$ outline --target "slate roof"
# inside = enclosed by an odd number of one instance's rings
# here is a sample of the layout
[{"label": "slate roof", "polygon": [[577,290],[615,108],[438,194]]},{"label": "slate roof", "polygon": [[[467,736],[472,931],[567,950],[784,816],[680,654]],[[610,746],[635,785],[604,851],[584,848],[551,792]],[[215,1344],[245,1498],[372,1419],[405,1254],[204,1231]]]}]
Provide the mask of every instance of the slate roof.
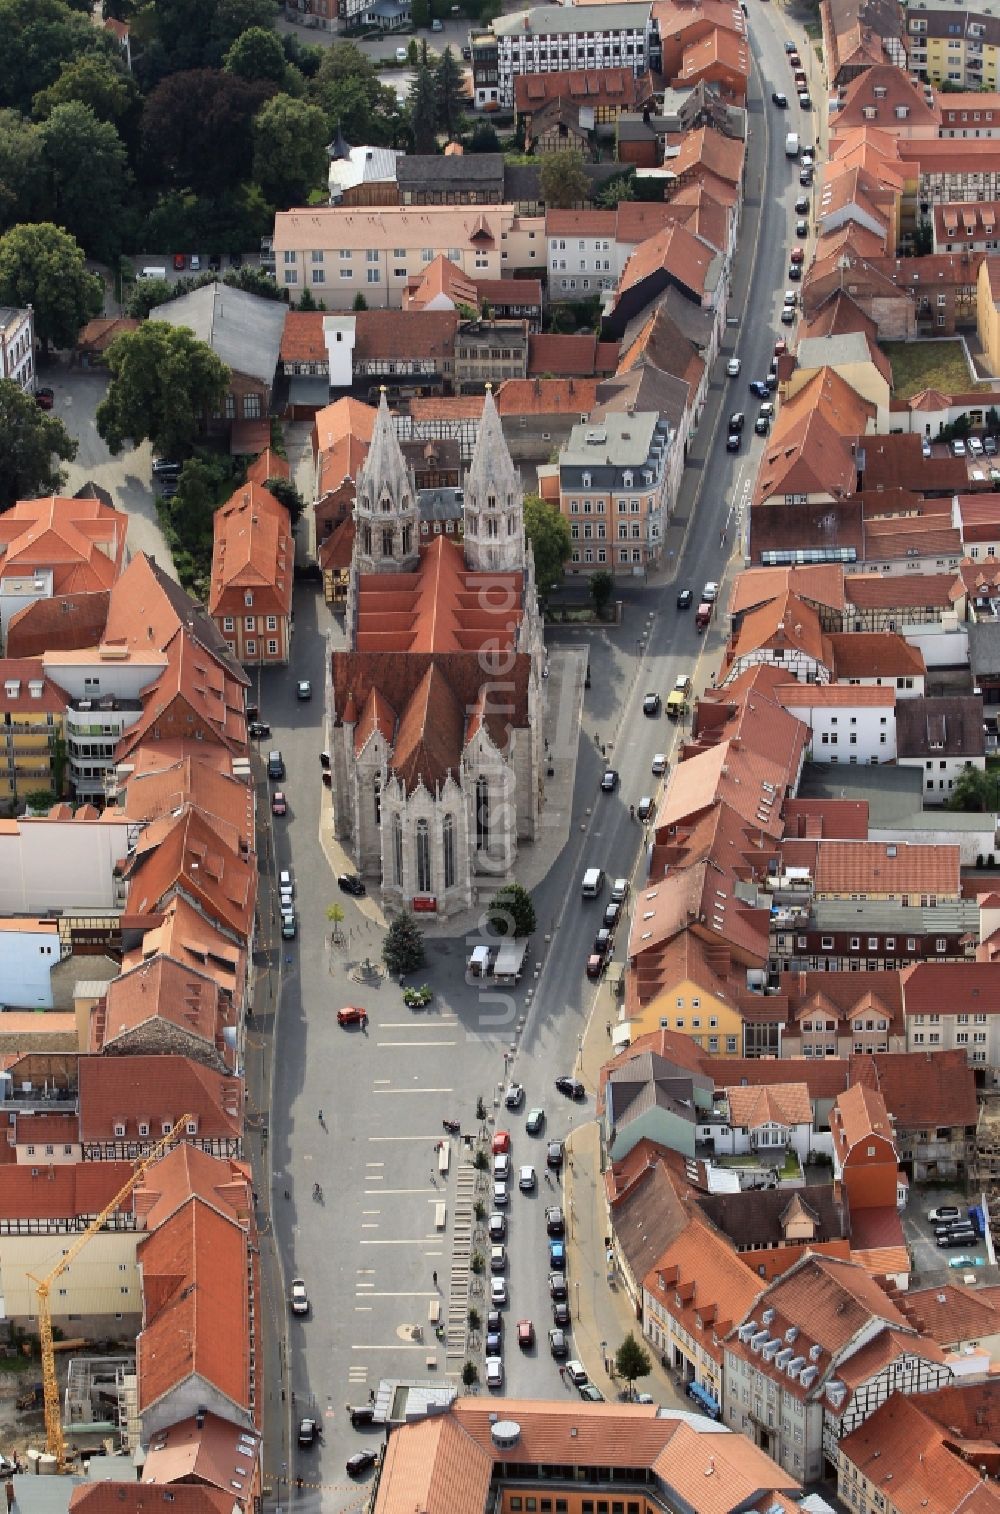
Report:
[{"label": "slate roof", "polygon": [[946,696],[923,696],[904,699],[898,702],[896,716],[898,758],[929,758],[958,757],[970,760],[986,755],[982,697],[972,695],[950,695]]},{"label": "slate roof", "polygon": [[273,383],[280,353],[282,334],[288,308],[283,301],[265,299],[230,286],[214,282],[151,310],[148,319],[191,329],[198,339],[206,343],[233,372],[254,378],[269,386]]}]

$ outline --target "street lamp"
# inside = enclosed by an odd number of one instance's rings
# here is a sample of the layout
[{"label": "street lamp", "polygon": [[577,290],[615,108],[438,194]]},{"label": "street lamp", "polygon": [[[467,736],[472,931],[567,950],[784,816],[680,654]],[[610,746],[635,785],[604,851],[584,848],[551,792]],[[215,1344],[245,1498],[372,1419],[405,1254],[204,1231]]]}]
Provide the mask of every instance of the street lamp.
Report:
[{"label": "street lamp", "polygon": [[607,1372],[608,1368],[607,1351],[607,1341],[602,1339],[600,1343],[602,1354],[602,1359],[605,1371]]},{"label": "street lamp", "polygon": [[576,1317],[579,1322],[580,1316],[580,1285],[579,1281],[575,1281],[576,1303]]}]

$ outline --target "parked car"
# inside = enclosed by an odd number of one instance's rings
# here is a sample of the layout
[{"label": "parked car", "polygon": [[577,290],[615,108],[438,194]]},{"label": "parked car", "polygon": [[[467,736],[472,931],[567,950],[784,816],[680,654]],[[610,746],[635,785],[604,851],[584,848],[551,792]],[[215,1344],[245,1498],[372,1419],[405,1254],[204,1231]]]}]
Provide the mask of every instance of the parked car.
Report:
[{"label": "parked car", "polygon": [[519,1347],[523,1350],[529,1349],[534,1345],[535,1334],[533,1324],[530,1319],[522,1319],[517,1322],[517,1338]]},{"label": "parked car", "polygon": [[611,892],[611,898],[613,902],[623,903],[629,894],[629,880],[626,878],[618,878],[614,880]]},{"label": "parked car", "polygon": [[492,1201],[494,1209],[502,1209],[507,1207],[509,1202],[509,1195],[506,1183],[498,1182],[493,1184],[493,1190]]},{"label": "parked car", "polygon": [[731,357],[727,363],[727,376],[732,377],[739,376],[741,369],[741,360],[737,357]]},{"label": "parked car", "polygon": [[248,736],[252,739],[265,739],[271,737],[271,727],[265,722],[256,720],[248,722]]},{"label": "parked car", "polygon": [[802,280],[802,267],[798,264],[791,264],[788,271],[788,276],[790,280],[797,281]]},{"label": "parked car", "polygon": [[159,477],[180,474],[183,465],[179,462],[168,459],[155,459],[152,464],[152,473],[155,477]]},{"label": "parked car", "polygon": [[581,1399],[588,1402],[605,1402],[604,1397],[600,1390],[593,1383],[587,1382],[579,1390]]},{"label": "parked car", "polygon": [[191,272],[199,272],[201,269],[201,260],[199,254],[194,253],[190,255],[189,265]]},{"label": "parked car", "polygon": [[642,796],[636,808],[636,813],[639,820],[644,822],[649,818],[653,811],[654,804],[651,796]]},{"label": "parked car", "polygon": [[690,607],[693,599],[692,589],[684,588],[678,592],[677,599],[677,609],[686,609]]},{"label": "parked car", "polygon": [[506,1087],[504,1099],[505,1107],[510,1110],[517,1110],[523,1105],[525,1096],[523,1087],[515,1082]]},{"label": "parked car", "polygon": [[762,436],[768,435],[770,427],[770,422],[768,417],[760,414],[755,421],[754,429],[756,434]]},{"label": "parked car", "polygon": [[500,1130],[494,1133],[492,1141],[492,1151],[494,1155],[502,1153],[509,1153],[511,1149],[511,1140],[510,1133],[505,1130]]},{"label": "parked car", "polygon": [[[707,581],[703,588],[701,597],[704,602],[710,603],[714,603],[717,598],[719,586],[716,581]],[[689,685],[690,687],[690,680],[688,680]]]},{"label": "parked car", "polygon": [[299,700],[310,700],[312,694],[311,681],[307,679],[297,681],[296,693]]},{"label": "parked car", "polygon": [[41,386],[35,390],[35,400],[38,407],[47,411],[53,409],[55,397],[53,389],[48,386]]},{"label": "parked car", "polygon": [[567,1300],[557,1300],[553,1299],[551,1303],[552,1314],[554,1325],[564,1329],[570,1325],[571,1321],[570,1312]]},{"label": "parked car", "polygon": [[288,940],[296,939],[297,933],[297,914],[292,910],[281,912],[281,935],[283,939]]},{"label": "parked car", "polygon": [[370,1450],[363,1450],[355,1453],[347,1460],[346,1465],[347,1474],[352,1477],[358,1477],[375,1465],[378,1459],[377,1453]]},{"label": "parked car", "polygon": [[500,1242],[506,1240],[507,1230],[507,1220],[504,1214],[498,1212],[490,1214],[488,1222],[488,1230],[491,1242]]},{"label": "parked car", "polygon": [[182,271],[186,269],[187,263],[187,258],[185,254],[181,252],[174,252],[172,259],[173,268],[178,271]]},{"label": "parked car", "polygon": [[552,1239],[549,1244],[549,1264],[552,1271],[566,1271],[566,1253],[564,1241],[560,1239]]},{"label": "parked car", "polygon": [[355,897],[364,897],[366,893],[366,887],[363,881],[357,874],[345,874],[338,875],[338,886],[341,891]]},{"label": "parked car", "polygon": [[554,1359],[563,1359],[568,1356],[569,1344],[567,1336],[563,1328],[553,1327],[548,1332],[548,1338],[550,1353]]},{"label": "parked car", "polygon": [[650,717],[658,715],[661,708],[661,699],[659,694],[650,692],[644,696],[642,709],[645,716]]},{"label": "parked car", "polygon": [[778,91],[772,91],[772,101],[774,105],[780,109],[788,109],[788,99],[785,93]]},{"label": "parked car", "polygon": [[285,816],[287,813],[287,802],[284,793],[280,791],[275,791],[272,796],[271,804],[272,814],[276,816]]},{"label": "parked car", "polygon": [[668,764],[667,758],[665,753],[655,753],[651,765],[651,771],[654,776],[661,776],[666,773]]},{"label": "parked car", "polygon": [[551,1169],[561,1169],[563,1162],[563,1150],[561,1142],[557,1141],[553,1141],[548,1144],[546,1159],[547,1166]]},{"label": "parked car", "polygon": [[749,388],[752,393],[758,397],[762,398],[766,398],[769,392],[767,385],[763,380],[752,380],[749,384]]},{"label": "parked car", "polygon": [[492,1306],[498,1308],[507,1304],[508,1298],[506,1278],[493,1276],[490,1282],[490,1301]]},{"label": "parked car", "polygon": [[490,1261],[490,1267],[491,1273],[498,1274],[505,1272],[507,1264],[507,1255],[505,1246],[500,1242],[491,1246]]},{"label": "parked car", "polygon": [[803,218],[796,221],[795,232],[796,236],[803,238],[807,237],[809,232],[809,222]]},{"label": "parked car", "polygon": [[563,1213],[559,1206],[549,1206],[545,1212],[547,1235],[559,1237],[564,1234],[565,1225]]},{"label": "parked car", "polygon": [[568,1299],[568,1284],[565,1274],[561,1272],[553,1272],[549,1274],[548,1283],[550,1297],[557,1301],[564,1301]]},{"label": "parked car", "polygon": [[956,1205],[942,1205],[928,1211],[927,1216],[928,1221],[939,1224],[944,1223],[962,1218],[962,1210]]},{"label": "parked car", "polygon": [[529,1112],[526,1121],[526,1132],[531,1135],[537,1135],[541,1133],[545,1122],[545,1113],[543,1108],[539,1107],[534,1107]]},{"label": "parked car", "polygon": [[267,775],[270,780],[282,780],[285,776],[285,766],[281,751],[276,749],[269,752],[267,762]]},{"label": "parked car", "polygon": [[585,1369],[580,1361],[574,1359],[567,1362],[565,1370],[575,1386],[582,1387],[588,1380],[588,1376]]},{"label": "parked car", "polygon": [[561,1075],[554,1080],[556,1089],[569,1097],[579,1101],[585,1098],[585,1091],[583,1083],[574,1077],[566,1075]]},{"label": "parked car", "polygon": [[485,1362],[485,1372],[487,1389],[500,1389],[503,1385],[503,1365],[501,1357],[487,1356]]},{"label": "parked car", "polygon": [[782,309],[780,316],[781,323],[789,326],[795,323],[796,319],[796,312],[794,307],[785,305]]},{"label": "parked car", "polygon": [[616,928],[618,924],[621,912],[621,905],[612,901],[606,906],[602,921],[603,927],[613,932]]},{"label": "parked car", "polygon": [[525,1165],[520,1168],[519,1174],[518,1185],[521,1192],[533,1192],[536,1185],[536,1179],[534,1166],[529,1165]]},{"label": "parked car", "polygon": [[290,1291],[290,1303],[292,1313],[298,1316],[308,1315],[310,1306],[305,1283],[300,1277],[292,1280]]},{"label": "parked car", "polygon": [[966,448],[964,440],[960,438],[954,438],[949,445],[953,456],[957,458],[964,458],[966,455]]}]

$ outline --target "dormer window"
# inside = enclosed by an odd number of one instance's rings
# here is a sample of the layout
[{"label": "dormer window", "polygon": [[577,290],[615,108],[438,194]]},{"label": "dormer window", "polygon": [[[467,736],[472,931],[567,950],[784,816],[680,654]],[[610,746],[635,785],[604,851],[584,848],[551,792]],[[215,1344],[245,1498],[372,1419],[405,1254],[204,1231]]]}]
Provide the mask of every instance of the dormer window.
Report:
[{"label": "dormer window", "polygon": [[194,1119],[186,1123],[185,1129],[186,1135],[194,1137],[197,1133],[197,1123]]},{"label": "dormer window", "polygon": [[631,470],[624,472],[623,479],[623,488],[630,489],[633,485],[633,474]]},{"label": "dormer window", "polygon": [[173,1125],[173,1123],[170,1119],[161,1120],[161,1132],[164,1136],[169,1135]]},{"label": "dormer window", "polygon": [[244,601],[245,605],[248,608],[252,607],[253,603],[253,591],[245,591]]},{"label": "dormer window", "polygon": [[149,1125],[148,1121],[140,1121],[138,1125],[138,1132],[141,1137],[148,1137],[149,1133]]},{"label": "dormer window", "polygon": [[115,1137],[118,1138],[124,1138],[126,1134],[126,1127],[124,1121],[116,1121],[113,1128]]},{"label": "dormer window", "polygon": [[585,472],[582,477],[582,487],[586,489],[590,489],[592,482],[592,478],[590,472]]}]

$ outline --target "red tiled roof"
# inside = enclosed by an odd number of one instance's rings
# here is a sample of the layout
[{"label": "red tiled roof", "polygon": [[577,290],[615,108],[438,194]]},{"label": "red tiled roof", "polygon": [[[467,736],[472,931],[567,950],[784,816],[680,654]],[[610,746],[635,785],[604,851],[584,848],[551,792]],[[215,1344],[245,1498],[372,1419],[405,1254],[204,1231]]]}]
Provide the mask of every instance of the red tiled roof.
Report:
[{"label": "red tiled roof", "polygon": [[[192,1114],[197,1124],[196,1140],[238,1141],[241,1135],[243,1114],[243,1080],[219,1073],[180,1055],[138,1055],[123,1057],[81,1057],[79,1067],[80,1126],[83,1145],[124,1141],[135,1144],[140,1139],[139,1122],[149,1124],[151,1146],[184,1114]],[[125,1137],[115,1137],[115,1125],[125,1124]]]},{"label": "red tiled roof", "polygon": [[652,80],[648,74],[636,75],[630,67],[534,73],[516,76],[514,80],[514,104],[517,115],[536,111],[553,99],[571,100],[582,105],[629,111],[639,109],[653,97]]},{"label": "red tiled roof", "polygon": [[126,1052],[151,1045],[153,1040],[161,1040],[178,1051],[183,1044],[192,1056],[232,1070],[235,1065],[236,1012],[216,980],[164,955],[158,955],[122,973],[109,984],[104,1004],[91,1019],[95,1037],[93,1050]]},{"label": "red tiled roof", "polygon": [[[958,846],[924,844],[844,841],[830,839],[816,843],[815,889],[818,896],[934,895],[942,899],[959,897],[960,851]],[[785,851],[788,856],[799,843],[785,843]],[[955,967],[951,962],[940,967]]]},{"label": "red tiled roof", "polygon": [[294,547],[288,510],[262,486],[250,483],[234,493],[227,503],[216,509],[213,519],[214,540],[209,610],[215,616],[244,614],[246,591],[252,591],[255,613],[285,617],[291,610]]},{"label": "red tiled roof", "polygon": [[948,1449],[948,1435],[921,1408],[922,1395],[893,1394],[839,1443],[840,1454],[868,1480],[880,1498],[888,1499],[898,1514],[923,1514],[932,1508],[935,1514],[997,1514],[1000,1509],[1000,1491],[980,1478],[978,1471]]},{"label": "red tiled roof", "polygon": [[52,570],[54,595],[76,594],[110,589],[124,568],[128,517],[93,498],[50,497],[19,501],[0,518],[0,579],[31,575],[36,571]]},{"label": "red tiled roof", "polygon": [[[618,360],[618,342],[603,342],[595,335],[534,334],[529,337],[528,367],[527,371],[529,380],[546,375],[552,378],[584,377],[590,378],[597,374],[613,374]],[[584,406],[574,406],[583,413]],[[507,382],[524,382],[515,380]]]},{"label": "red tiled roof", "polygon": [[909,1130],[934,1127],[975,1125],[978,1111],[974,1074],[963,1049],[898,1053],[883,1053],[850,1057],[850,1082],[861,1082],[880,1093],[898,1128]]},{"label": "red tiled roof", "polygon": [[914,963],[901,971],[904,1012],[907,1017],[915,1014],[938,1013],[946,1006],[946,1014],[965,1013],[992,1013],[1000,1009],[1000,962],[953,962]]},{"label": "red tiled roof", "polygon": [[76,595],[54,596],[27,604],[12,616],[7,628],[6,651],[10,657],[39,657],[49,653],[93,647],[101,641],[107,620],[110,601],[110,591],[96,591]]},{"label": "red tiled roof", "polygon": [[[461,545],[440,535],[421,549],[419,563],[414,572],[387,574],[363,574],[359,580],[354,644],[357,652],[416,652],[477,651],[486,645],[500,654],[513,648],[522,613],[520,606],[522,581],[520,573],[479,573],[467,569]],[[504,606],[504,626],[499,628],[496,605]]]},{"label": "red tiled roof", "polygon": [[[0,1167],[0,1209],[6,1220],[22,1219],[31,1221],[91,1219],[103,1210],[127,1182],[134,1170],[132,1162],[104,1161],[30,1165],[26,1163],[3,1163]],[[134,1206],[134,1194],[130,1194],[120,1207],[120,1213],[132,1214]],[[18,1133],[20,1145],[20,1120]]]},{"label": "red tiled roof", "polygon": [[893,679],[901,677],[922,677],[926,671],[923,655],[917,647],[912,646],[896,631],[830,633],[828,640],[833,657],[832,669],[837,679],[882,677]]},{"label": "red tiled roof", "polygon": [[356,313],[354,363],[384,360],[433,360],[440,363],[451,360],[461,317],[453,311],[395,310],[371,310]]},{"label": "red tiled roof", "polygon": [[255,864],[226,847],[215,830],[198,811],[188,806],[179,816],[167,816],[148,825],[139,837],[135,849],[122,867],[128,882],[128,907],[130,914],[145,915],[158,912],[179,888],[209,916],[234,933],[241,942],[251,934],[256,897],[257,873]]},{"label": "red tiled roof", "polygon": [[236,1499],[231,1489],[218,1489],[190,1483],[159,1487],[143,1483],[128,1483],[115,1479],[106,1481],[81,1483],[71,1490],[68,1507],[72,1514],[233,1514]]},{"label": "red tiled roof", "polygon": [[495,396],[497,411],[503,418],[531,414],[543,415],[552,414],[588,414],[596,407],[599,379],[556,378],[546,379],[536,377],[529,379],[508,379],[501,384]]}]

